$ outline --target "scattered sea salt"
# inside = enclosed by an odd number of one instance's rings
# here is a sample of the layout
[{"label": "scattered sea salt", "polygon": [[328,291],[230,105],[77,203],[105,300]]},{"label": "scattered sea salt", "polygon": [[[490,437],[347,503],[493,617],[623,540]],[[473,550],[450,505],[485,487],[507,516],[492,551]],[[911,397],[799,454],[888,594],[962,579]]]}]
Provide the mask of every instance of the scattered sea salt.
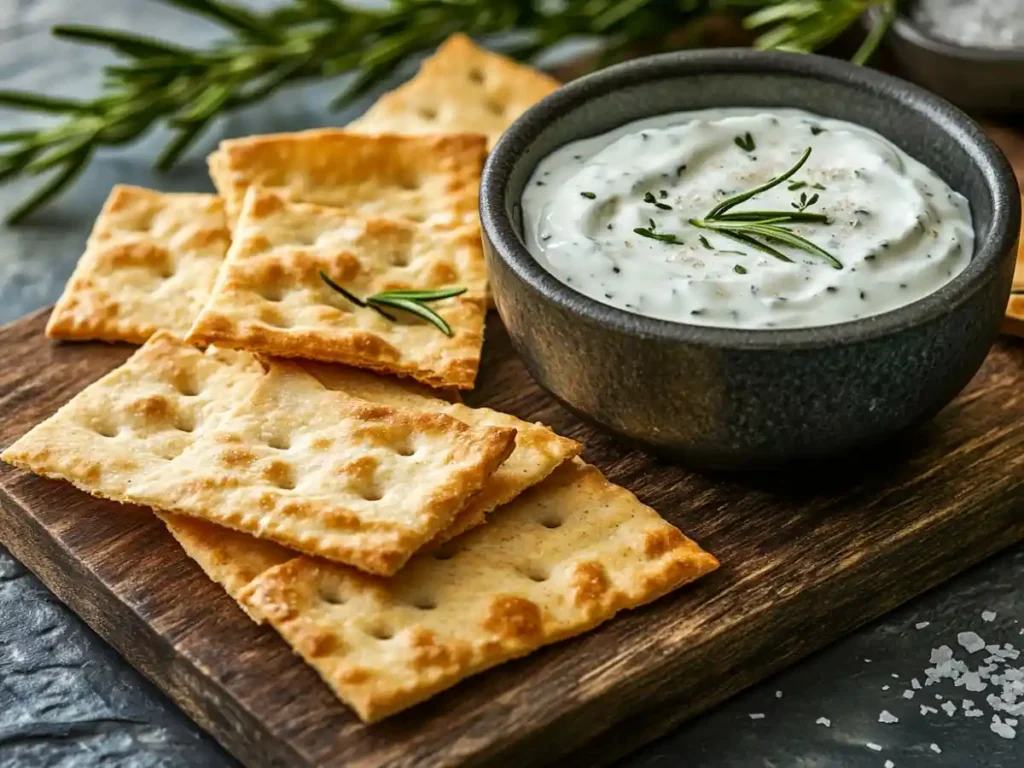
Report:
[{"label": "scattered sea salt", "polygon": [[899,722],[899,719],[886,710],[882,710],[878,718],[878,722],[888,724],[896,723]]},{"label": "scattered sea salt", "polygon": [[921,715],[925,715],[930,713],[933,714],[938,712],[938,710],[932,707],[925,705],[920,705],[920,711]]},{"label": "scattered sea salt", "polygon": [[915,629],[920,630],[925,628],[929,626],[930,622],[926,621],[922,621],[915,624]]},{"label": "scattered sea salt", "polygon": [[890,686],[888,685],[883,685],[881,689],[883,691],[888,691],[890,688]]},{"label": "scattered sea salt", "polygon": [[775,695],[776,698],[782,698],[783,694],[784,693],[780,690],[776,690]]},{"label": "scattered sea salt", "polygon": [[930,745],[930,749],[934,752],[938,754],[942,751],[939,746],[935,743],[931,743]]},{"label": "scattered sea salt", "polygon": [[914,696],[914,691],[909,689],[907,689],[902,694],[903,698],[908,699],[912,699]]},{"label": "scattered sea salt", "polygon": [[892,673],[891,676],[894,679],[898,679],[899,677],[900,676],[896,673]]},{"label": "scattered sea salt", "polygon": [[895,765],[893,761],[889,759],[887,759],[884,764],[884,768],[894,768]]},{"label": "scattered sea salt", "polygon": [[998,715],[993,715],[992,721],[990,725],[990,730],[1005,739],[1014,739],[1016,734],[1015,729],[1010,725],[1001,721]]},{"label": "scattered sea salt", "polygon": [[876,751],[882,751],[882,746],[872,742],[868,742],[865,746],[869,749]]},{"label": "scattered sea salt", "polygon": [[764,719],[765,717],[764,713],[750,713],[748,717],[752,720],[757,720]]},{"label": "scattered sea salt", "polygon": [[929,660],[931,664],[938,665],[950,661],[953,657],[953,650],[947,645],[943,645],[938,648],[932,649],[930,658]]},{"label": "scattered sea salt", "polygon": [[820,717],[816,720],[816,724],[822,725],[825,727],[830,727],[831,723],[830,719],[824,717]]},{"label": "scattered sea salt", "polygon": [[997,616],[997,613],[992,611],[982,611],[981,616],[982,620],[986,622],[990,622],[994,621]]},{"label": "scattered sea salt", "polygon": [[919,682],[917,678],[912,678],[911,681],[911,685],[913,689],[918,690],[921,688],[921,684]]},{"label": "scattered sea salt", "polygon": [[956,706],[952,701],[947,701],[942,704],[941,708],[945,711],[948,716],[951,717],[956,713]]},{"label": "scattered sea salt", "polygon": [[[957,642],[969,653],[975,653],[983,649],[985,646],[983,639],[972,630],[967,632],[962,632],[957,634]],[[949,646],[942,646],[946,648]]]}]

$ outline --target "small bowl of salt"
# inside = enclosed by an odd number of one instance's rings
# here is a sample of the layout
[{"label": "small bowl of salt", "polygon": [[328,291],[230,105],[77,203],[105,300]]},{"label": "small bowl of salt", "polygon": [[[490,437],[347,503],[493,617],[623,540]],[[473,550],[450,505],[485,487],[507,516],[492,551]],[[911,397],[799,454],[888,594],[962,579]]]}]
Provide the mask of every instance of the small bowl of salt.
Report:
[{"label": "small bowl of salt", "polygon": [[[886,48],[901,75],[920,84],[970,112],[997,114],[1024,114],[1024,2],[1020,0],[912,0],[897,16],[887,37]],[[882,23],[882,11],[876,7],[868,16],[868,23],[873,26]]]}]

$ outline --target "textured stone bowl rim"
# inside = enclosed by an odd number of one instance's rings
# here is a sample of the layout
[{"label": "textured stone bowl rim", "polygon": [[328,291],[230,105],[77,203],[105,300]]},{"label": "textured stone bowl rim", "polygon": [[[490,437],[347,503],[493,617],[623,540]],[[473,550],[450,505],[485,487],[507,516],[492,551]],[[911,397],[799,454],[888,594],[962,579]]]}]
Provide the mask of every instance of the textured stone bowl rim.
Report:
[{"label": "textured stone bowl rim", "polygon": [[[527,286],[569,313],[586,318],[610,330],[629,335],[724,349],[811,349],[873,340],[924,324],[963,305],[982,289],[1016,242],[1019,226],[1019,201],[1016,177],[1002,152],[967,115],[942,98],[901,79],[843,61],[815,55],[736,49],[716,49],[678,52],[640,58],[581,77],[556,90],[521,115],[500,138],[490,154],[482,175],[480,199],[481,224],[495,252]],[[882,109],[889,105],[912,112],[939,127],[966,151],[983,178],[992,202],[992,219],[988,238],[976,238],[975,251],[967,268],[939,290],[907,306],[878,315],[833,325],[791,329],[738,329],[694,325],[642,316],[598,302],[566,285],[542,267],[523,245],[507,210],[509,202],[505,191],[518,160],[548,125],[598,96],[653,81],[696,75],[729,73],[794,76],[838,84],[873,94]],[[739,106],[723,97],[722,106]],[[930,166],[928,156],[916,158]]]},{"label": "textured stone bowl rim", "polygon": [[[902,12],[898,13],[894,19],[888,34],[901,38],[900,43],[912,45],[950,59],[973,62],[1004,62],[1009,65],[1016,64],[1024,67],[1024,48],[1001,48],[965,45],[933,35]],[[881,23],[883,12],[880,7],[870,9],[868,19],[871,27]]]}]

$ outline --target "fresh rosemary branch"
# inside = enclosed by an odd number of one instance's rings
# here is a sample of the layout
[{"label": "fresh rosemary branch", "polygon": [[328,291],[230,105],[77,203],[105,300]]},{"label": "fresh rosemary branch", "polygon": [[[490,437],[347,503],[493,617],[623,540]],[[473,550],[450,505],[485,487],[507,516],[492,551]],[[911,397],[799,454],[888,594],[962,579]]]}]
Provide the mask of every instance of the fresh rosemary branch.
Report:
[{"label": "fresh rosemary branch", "polygon": [[[224,0],[155,0],[210,19],[226,29],[230,36],[205,50],[141,35],[87,26],[58,25],[52,33],[62,40],[105,47],[123,60],[105,68],[102,92],[96,98],[70,99],[0,90],[0,107],[62,116],[55,125],[0,134],[0,183],[24,175],[54,174],[6,218],[9,223],[19,222],[56,196],[76,178],[99,148],[129,143],[160,122],[177,131],[155,162],[160,170],[171,168],[213,121],[225,113],[262,100],[294,80],[351,75],[333,105],[341,106],[383,82],[409,57],[429,51],[455,30],[477,37],[515,30],[526,33],[506,48],[508,53],[524,60],[569,37],[597,36],[606,43],[602,63],[618,60],[635,51],[655,52],[673,47],[679,31],[696,27],[711,15],[731,14],[760,35],[754,45],[804,51],[818,50],[848,28],[871,6],[882,6],[890,20],[898,0],[574,0],[393,0],[388,6],[373,8],[340,0],[287,0],[272,11],[258,12]],[[880,42],[884,29],[880,27],[867,39],[854,60],[865,62]]]},{"label": "fresh rosemary branch", "polygon": [[385,291],[369,296],[364,300],[357,297],[334,281],[322,269],[319,273],[322,280],[331,288],[359,307],[373,309],[388,320],[397,321],[396,317],[382,308],[385,307],[401,310],[417,316],[431,323],[449,337],[453,337],[453,332],[449,324],[437,313],[426,305],[427,303],[455,297],[464,294],[467,289],[463,287],[456,287],[422,290],[397,290]]},{"label": "fresh rosemary branch", "polygon": [[753,189],[722,201],[713,207],[703,219],[689,219],[690,223],[698,228],[710,230],[757,249],[785,262],[793,262],[790,258],[766,241],[782,244],[824,258],[834,269],[842,269],[843,265],[835,256],[788,228],[792,223],[828,223],[828,217],[822,214],[808,213],[804,210],[818,201],[817,193],[808,198],[806,192],[801,193],[800,203],[794,205],[797,211],[778,211],[766,210],[729,213],[736,206],[787,181],[801,169],[811,155],[811,148],[807,148],[797,163],[784,173]]}]

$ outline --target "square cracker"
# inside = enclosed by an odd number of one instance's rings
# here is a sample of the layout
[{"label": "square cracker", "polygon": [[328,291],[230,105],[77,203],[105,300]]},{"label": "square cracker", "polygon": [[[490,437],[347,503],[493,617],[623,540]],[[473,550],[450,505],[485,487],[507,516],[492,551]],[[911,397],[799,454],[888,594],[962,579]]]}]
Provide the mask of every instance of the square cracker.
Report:
[{"label": "square cracker", "polygon": [[[282,356],[343,363],[414,378],[433,387],[472,388],[479,364],[486,311],[486,274],[479,238],[473,228],[437,229],[402,221],[367,218],[353,212],[319,205],[289,202],[276,193],[254,188],[248,195],[231,248],[210,299],[189,333],[188,340]],[[357,307],[322,281],[320,270],[360,298],[391,288],[466,287],[466,294],[430,304],[450,325],[455,335],[448,337],[428,322],[399,311],[394,322],[370,308]]]},{"label": "square cracker", "polygon": [[543,424],[527,422],[516,417],[487,408],[474,408],[458,403],[451,403],[426,394],[419,387],[362,370],[347,367],[303,362],[302,366],[329,389],[337,389],[364,400],[393,407],[436,413],[444,413],[474,427],[502,427],[516,429],[515,448],[510,456],[487,480],[483,487],[460,511],[450,526],[439,533],[431,544],[439,544],[485,522],[488,513],[513,499],[528,488],[540,482],[564,462],[578,455],[582,448],[579,442],[558,435]]},{"label": "square cracker", "polygon": [[558,81],[534,69],[479,47],[463,34],[453,34],[441,45],[435,55],[423,62],[417,75],[407,83],[385,94],[361,117],[349,124],[348,128],[369,132],[388,132],[414,134],[446,132],[476,132],[486,135],[490,149],[508,126],[524,111],[560,85]]},{"label": "square cracker", "polygon": [[248,188],[256,186],[275,191],[290,200],[350,209],[371,216],[408,219],[439,226],[478,225],[477,214],[480,178],[486,151],[486,140],[478,134],[455,134],[432,136],[369,135],[337,129],[323,129],[301,132],[258,136],[224,141],[208,161],[212,180],[225,202],[229,223],[235,226]]},{"label": "square cracker", "polygon": [[248,353],[210,348],[204,352],[182,342],[167,331],[156,332],[127,362],[80,392],[51,417],[33,428],[0,455],[2,460],[47,477],[62,479],[91,494],[124,502],[133,483],[149,473],[165,471],[169,461],[180,454],[214,424],[241,397],[248,393],[264,375],[263,367]]},{"label": "square cracker", "polygon": [[514,449],[514,428],[474,428],[444,414],[413,411],[375,404],[325,387],[294,363],[270,360],[268,373],[208,431],[158,471],[135,479],[124,499],[169,512],[196,517],[307,553],[342,562],[375,574],[391,575],[413,554],[446,527]]},{"label": "square cracker", "polygon": [[450,542],[434,554],[419,554],[392,579],[372,578],[351,569],[308,558],[295,559],[264,572],[241,591],[241,602],[269,622],[363,721],[374,721],[417,703],[484,669],[593,628],[623,609],[637,607],[717,568],[718,561],[627,491],[608,482],[599,471],[576,458],[493,515],[488,523]]},{"label": "square cracker", "polygon": [[142,343],[160,328],[184,336],[210,293],[230,242],[222,201],[214,195],[164,193],[120,184],[113,189],[93,227],[87,246],[48,321],[46,335],[58,339],[94,339]]},{"label": "square cracker", "polygon": [[90,386],[0,455],[3,460],[45,476],[63,479],[97,496],[200,517],[308,552],[341,559],[377,573],[392,573],[416,550],[448,525],[514,447],[515,431],[507,428],[473,428],[442,413],[420,413],[376,404],[324,388],[316,379],[290,363],[270,362],[267,373],[251,354],[210,348],[204,353],[160,331],[124,365]]}]

